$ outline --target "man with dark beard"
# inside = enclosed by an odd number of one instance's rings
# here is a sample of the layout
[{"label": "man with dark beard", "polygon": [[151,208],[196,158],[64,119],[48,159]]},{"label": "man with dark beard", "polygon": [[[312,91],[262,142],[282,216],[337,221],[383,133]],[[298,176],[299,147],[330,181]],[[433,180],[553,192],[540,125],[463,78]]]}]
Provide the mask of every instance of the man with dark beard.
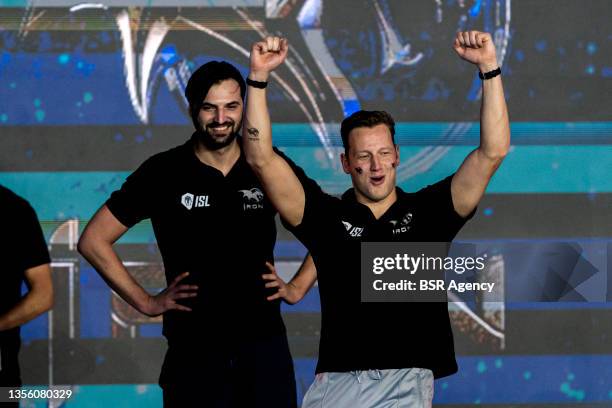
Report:
[{"label": "man with dark beard", "polygon": [[[313,284],[317,276],[312,259],[307,258],[291,284],[285,285],[277,276],[272,265],[276,231],[274,218],[276,213],[243,155],[237,132],[241,129],[245,83],[238,70],[229,63],[213,61],[201,66],[190,79],[184,93],[190,105],[190,115],[196,130],[185,144],[153,156],[144,162],[108,200],[90,221],[79,242],[79,250],[123,299],[141,312],[150,316],[164,314],[163,332],[169,345],[159,381],[164,393],[164,407],[296,407],[295,379],[284,326],[280,313],[279,297],[290,303],[298,301]],[[130,275],[112,248],[113,243],[135,224],[150,217],[164,264],[168,287],[157,295],[150,295]],[[279,288],[276,294],[270,294],[262,275],[271,281],[267,286]]]}]

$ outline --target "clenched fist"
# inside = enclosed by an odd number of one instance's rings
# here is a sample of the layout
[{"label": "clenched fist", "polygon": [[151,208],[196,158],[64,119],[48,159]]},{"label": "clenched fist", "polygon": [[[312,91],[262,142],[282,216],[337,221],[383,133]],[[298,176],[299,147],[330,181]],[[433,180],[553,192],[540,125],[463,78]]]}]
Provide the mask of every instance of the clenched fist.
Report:
[{"label": "clenched fist", "polygon": [[454,49],[461,58],[473,64],[477,65],[481,72],[487,72],[495,69],[499,67],[497,60],[495,47],[490,33],[475,31],[457,32],[453,47]]},{"label": "clenched fist", "polygon": [[288,49],[288,42],[285,38],[268,36],[263,40],[253,44],[251,49],[250,64],[250,71],[249,78],[258,81],[266,81],[270,72],[277,68],[281,64],[283,63],[287,55]]}]

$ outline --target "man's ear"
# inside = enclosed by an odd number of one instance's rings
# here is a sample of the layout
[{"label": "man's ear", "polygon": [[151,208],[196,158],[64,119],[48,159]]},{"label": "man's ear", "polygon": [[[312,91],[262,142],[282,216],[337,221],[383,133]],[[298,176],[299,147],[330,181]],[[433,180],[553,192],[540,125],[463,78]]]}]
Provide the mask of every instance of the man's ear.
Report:
[{"label": "man's ear", "polygon": [[399,145],[395,144],[396,158],[394,166],[396,169],[399,165],[400,161],[400,152]]},{"label": "man's ear", "polygon": [[349,160],[346,154],[347,153],[341,153],[340,156],[341,161],[343,169],[346,174],[350,174],[350,169]]}]

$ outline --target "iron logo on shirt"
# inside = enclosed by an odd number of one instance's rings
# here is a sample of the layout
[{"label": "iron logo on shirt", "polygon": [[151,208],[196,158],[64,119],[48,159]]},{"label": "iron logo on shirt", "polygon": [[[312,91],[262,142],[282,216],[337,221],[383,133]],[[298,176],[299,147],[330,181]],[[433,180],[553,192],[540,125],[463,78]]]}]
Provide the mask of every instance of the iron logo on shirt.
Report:
[{"label": "iron logo on shirt", "polygon": [[360,227],[354,226],[350,223],[346,221],[342,221],[342,223],[347,231],[351,237],[361,237],[364,230],[364,227]]},{"label": "iron logo on shirt", "polygon": [[198,208],[201,207],[210,207],[209,199],[209,195],[201,195],[193,196],[195,195],[190,193],[186,193],[181,196],[181,204],[190,211],[194,207]]},{"label": "iron logo on shirt", "polygon": [[260,189],[255,187],[255,188],[248,189],[242,190],[237,190],[242,193],[243,203],[243,209],[246,211],[251,210],[262,209],[264,208],[263,203],[264,194]]},{"label": "iron logo on shirt", "polygon": [[410,225],[409,225],[412,220],[413,216],[412,213],[408,212],[401,220],[392,220],[388,221],[393,225],[392,233],[395,235],[406,232],[410,229]]}]

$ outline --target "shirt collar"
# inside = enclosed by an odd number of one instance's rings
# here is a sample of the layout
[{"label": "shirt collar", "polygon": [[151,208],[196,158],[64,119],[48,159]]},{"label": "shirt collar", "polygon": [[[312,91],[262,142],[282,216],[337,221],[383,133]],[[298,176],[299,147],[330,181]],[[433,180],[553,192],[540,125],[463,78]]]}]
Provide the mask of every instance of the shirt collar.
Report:
[{"label": "shirt collar", "polygon": [[[342,200],[348,203],[356,203],[362,205],[363,205],[356,200],[356,197],[354,188],[350,188],[344,192],[341,197]],[[404,198],[407,194],[400,187],[396,186],[396,193],[398,198],[398,202],[400,197]]]},{"label": "shirt collar", "polygon": [[[368,206],[357,201],[354,188],[350,188],[342,194],[341,198],[343,203],[344,203],[352,210],[358,212],[363,213],[367,212],[367,217],[375,218]],[[396,186],[397,199],[378,220],[379,221],[384,219],[388,216],[394,214],[401,205],[401,203],[408,194],[404,192],[401,188]]]},{"label": "shirt collar", "polygon": [[[219,172],[219,170],[200,161],[195,153],[194,149],[196,141],[197,135],[197,130],[192,135],[182,146],[183,150],[183,154],[187,157],[188,162],[197,166],[200,168],[203,168],[217,172]],[[238,159],[230,171],[230,174],[236,170],[242,169],[246,166],[249,166],[246,160],[242,147],[242,137],[237,135],[236,139],[238,144],[240,148],[240,154]]]}]

